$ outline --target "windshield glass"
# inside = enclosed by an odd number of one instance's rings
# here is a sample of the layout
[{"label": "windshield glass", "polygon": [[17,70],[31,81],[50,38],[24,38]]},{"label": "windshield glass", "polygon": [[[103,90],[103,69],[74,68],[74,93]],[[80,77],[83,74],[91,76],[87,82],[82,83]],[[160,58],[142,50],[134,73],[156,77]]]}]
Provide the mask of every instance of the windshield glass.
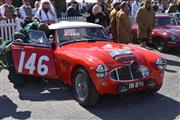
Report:
[{"label": "windshield glass", "polygon": [[81,41],[96,40],[94,41],[106,40],[106,41],[110,40],[108,35],[104,28],[100,27],[89,27],[87,28],[75,28],[61,29],[57,31],[58,33],[57,32],[58,38],[58,43],[60,44],[66,42],[66,43],[69,42]]},{"label": "windshield glass", "polygon": [[177,19],[180,20],[180,14],[176,14]]},{"label": "windshield glass", "polygon": [[157,18],[156,19],[156,26],[160,26],[173,25],[178,25],[177,22],[177,20],[173,17],[159,17]]}]

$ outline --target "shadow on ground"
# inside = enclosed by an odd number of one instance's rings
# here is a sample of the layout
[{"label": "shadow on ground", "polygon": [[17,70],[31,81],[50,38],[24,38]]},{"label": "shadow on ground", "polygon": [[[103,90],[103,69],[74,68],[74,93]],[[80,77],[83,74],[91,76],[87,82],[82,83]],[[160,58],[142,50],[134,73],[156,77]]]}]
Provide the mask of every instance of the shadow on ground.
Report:
[{"label": "shadow on ground", "polygon": [[4,95],[5,96],[0,96],[0,119],[6,118],[7,117],[11,117],[17,119],[26,119],[30,117],[31,116],[31,112],[29,111],[17,111],[17,105],[14,103],[13,102],[11,99]]},{"label": "shadow on ground", "polygon": [[172,49],[168,51],[167,50],[166,54],[174,55],[180,57],[180,50],[174,49]]},{"label": "shadow on ground", "polygon": [[151,95],[141,94],[136,94],[132,95],[127,97],[128,98],[123,99],[113,96],[102,96],[98,104],[91,108],[85,108],[89,111],[102,119],[108,119],[106,120],[113,119],[132,120],[171,120],[176,118],[180,113],[180,104],[179,102],[167,97],[160,94]]},{"label": "shadow on ground", "polygon": [[[168,120],[175,119],[180,113],[180,104],[179,102],[158,93],[154,95],[148,94],[131,94],[127,96],[123,99],[118,96],[105,95],[100,97],[100,99],[96,105],[91,107],[85,108],[87,110],[96,116],[97,116],[102,119],[108,119],[106,120],[112,119],[133,120],[131,119],[138,120],[144,119],[163,120]],[[48,83],[32,83],[18,90],[20,95],[21,100],[22,99],[34,101],[39,101],[54,100],[58,101],[65,100],[73,100],[74,98],[72,88],[67,87],[64,85],[51,81]]]},{"label": "shadow on ground", "polygon": [[180,61],[177,61],[166,59],[167,63],[167,65],[176,66],[180,66]]},{"label": "shadow on ground", "polygon": [[74,99],[73,92],[72,93],[72,88],[66,86],[60,82],[59,81],[51,80],[41,80],[38,82],[29,82],[23,87],[17,89],[19,93],[19,98],[22,100],[41,101],[52,100],[62,101],[60,100],[70,100]]}]

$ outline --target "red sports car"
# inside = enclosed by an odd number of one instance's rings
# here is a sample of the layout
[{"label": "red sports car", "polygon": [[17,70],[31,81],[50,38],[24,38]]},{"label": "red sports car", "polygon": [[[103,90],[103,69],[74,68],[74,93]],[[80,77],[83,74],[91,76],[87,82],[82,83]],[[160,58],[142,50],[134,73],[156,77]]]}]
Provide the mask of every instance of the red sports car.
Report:
[{"label": "red sports car", "polygon": [[163,82],[164,75],[164,71],[166,66],[166,61],[162,57],[157,54],[142,48],[131,45],[119,44],[111,42],[109,37],[105,30],[102,26],[95,24],[83,22],[62,22],[50,25],[49,27],[54,34],[49,41],[44,32],[36,31],[29,31],[30,41],[29,43],[14,43],[12,46],[13,59],[14,61],[16,71],[18,74],[31,75],[44,78],[57,79],[61,80],[66,84],[73,87],[75,97],[80,104],[85,106],[89,106],[93,105],[97,102],[100,95],[105,94],[111,94],[115,95],[124,94],[135,91],[146,91],[151,93],[159,90]]},{"label": "red sports car", "polygon": [[[148,42],[155,45],[157,49],[157,50],[162,51],[167,51],[170,47],[171,49],[173,48],[180,49],[180,26],[179,26],[177,21],[175,17],[166,14],[162,14],[160,15],[156,15],[155,18],[155,27],[152,33],[152,37]],[[133,38],[136,42],[137,40],[137,26],[135,18],[132,17],[131,20],[133,25],[132,26],[132,30]]]}]

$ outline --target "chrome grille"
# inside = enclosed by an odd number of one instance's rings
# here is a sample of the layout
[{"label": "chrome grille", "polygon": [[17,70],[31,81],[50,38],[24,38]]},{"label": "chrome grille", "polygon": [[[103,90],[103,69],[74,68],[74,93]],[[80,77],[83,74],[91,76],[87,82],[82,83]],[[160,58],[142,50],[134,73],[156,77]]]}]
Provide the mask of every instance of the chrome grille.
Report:
[{"label": "chrome grille", "polygon": [[110,79],[113,80],[117,81],[120,80],[126,80],[124,81],[131,80],[135,80],[143,78],[143,75],[140,69],[139,70],[140,66],[136,61],[133,61],[130,65],[123,67],[117,68],[110,72]]}]

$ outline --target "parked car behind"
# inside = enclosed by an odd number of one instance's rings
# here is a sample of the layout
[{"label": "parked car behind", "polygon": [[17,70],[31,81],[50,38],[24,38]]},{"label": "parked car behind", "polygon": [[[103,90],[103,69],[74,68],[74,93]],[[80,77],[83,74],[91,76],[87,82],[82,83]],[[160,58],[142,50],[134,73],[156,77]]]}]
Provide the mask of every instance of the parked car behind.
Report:
[{"label": "parked car behind", "polygon": [[[170,15],[166,14],[160,14],[155,16],[155,28],[153,30],[152,34],[152,38],[149,39],[148,43],[150,43],[156,46],[157,50],[164,52],[168,50],[169,49],[180,49],[180,26],[179,26],[176,18]],[[131,21],[133,25],[132,26],[132,31],[134,42],[136,42],[138,41],[137,34],[137,25],[134,17],[131,17]]]}]

